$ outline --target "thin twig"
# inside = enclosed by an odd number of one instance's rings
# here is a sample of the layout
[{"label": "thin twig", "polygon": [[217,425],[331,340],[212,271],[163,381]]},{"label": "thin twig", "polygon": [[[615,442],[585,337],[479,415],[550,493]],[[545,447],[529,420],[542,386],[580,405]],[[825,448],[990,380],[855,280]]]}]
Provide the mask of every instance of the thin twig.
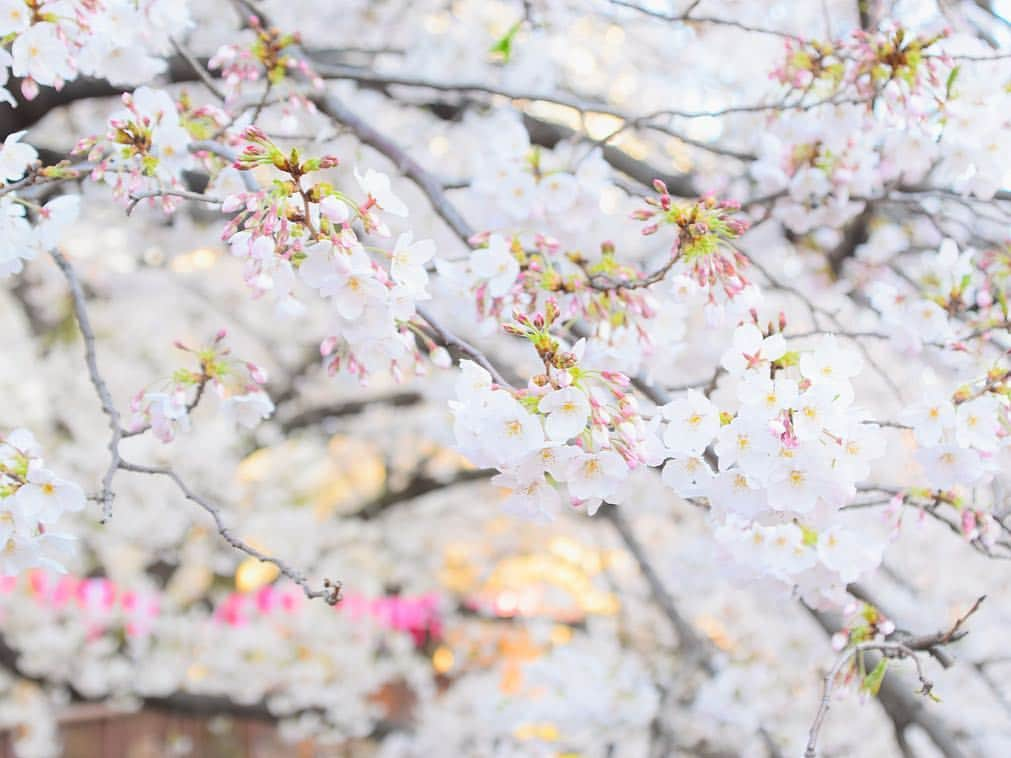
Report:
[{"label": "thin twig", "polygon": [[220,535],[234,548],[260,561],[274,565],[286,577],[301,587],[306,597],[310,599],[323,598],[329,605],[336,605],[341,599],[341,583],[324,580],[322,589],[313,589],[304,575],[292,568],[284,561],[263,553],[236,536],[229,527],[225,525],[220,509],[196,493],[171,469],[135,464],[120,458],[119,467],[125,471],[166,477],[173,481],[184,497],[198,505],[211,516]]},{"label": "thin twig", "polygon": [[119,446],[122,434],[120,424],[120,415],[113,401],[111,394],[98,366],[95,345],[95,334],[91,324],[82,287],[74,269],[64,255],[54,248],[49,253],[67,280],[72,299],[74,312],[85,347],[85,359],[90,380],[100,401],[102,411],[106,415],[111,433],[107,448],[110,453],[110,461],[103,477],[101,489],[96,498],[101,505],[102,513],[101,523],[107,522],[112,514],[112,505],[115,495],[111,484],[122,461],[120,457]]}]

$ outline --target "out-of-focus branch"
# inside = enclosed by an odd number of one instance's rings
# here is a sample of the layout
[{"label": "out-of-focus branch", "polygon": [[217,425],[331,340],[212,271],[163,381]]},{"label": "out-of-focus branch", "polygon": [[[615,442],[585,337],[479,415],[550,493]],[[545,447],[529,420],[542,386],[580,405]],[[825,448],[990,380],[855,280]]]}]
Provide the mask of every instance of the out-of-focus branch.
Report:
[{"label": "out-of-focus branch", "polygon": [[416,405],[423,399],[421,395],[415,392],[405,391],[396,393],[383,397],[372,397],[359,400],[348,401],[343,403],[312,408],[300,412],[280,422],[280,426],[283,432],[287,433],[318,424],[327,420],[359,414],[377,405],[384,405],[396,408]]},{"label": "out-of-focus branch", "polygon": [[692,625],[682,616],[662,579],[620,508],[612,505],[605,505],[600,515],[610,521],[620,536],[626,548],[632,556],[649,586],[651,595],[673,626],[678,636],[678,649],[689,661],[711,675],[716,672],[712,651],[708,640],[698,634]]},{"label": "out-of-focus branch", "polygon": [[488,479],[497,472],[493,470],[483,469],[462,469],[448,479],[438,479],[424,473],[419,473],[414,476],[402,487],[384,492],[352,513],[347,517],[365,520],[372,520],[384,514],[395,506],[406,503],[424,495],[459,485]]}]

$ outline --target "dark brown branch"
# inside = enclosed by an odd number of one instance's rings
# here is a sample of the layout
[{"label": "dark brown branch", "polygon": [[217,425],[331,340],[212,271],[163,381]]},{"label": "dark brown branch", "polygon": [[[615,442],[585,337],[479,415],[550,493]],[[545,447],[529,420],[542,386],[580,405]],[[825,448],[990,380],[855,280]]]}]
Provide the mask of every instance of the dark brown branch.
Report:
[{"label": "dark brown branch", "polygon": [[316,425],[328,420],[359,414],[376,405],[387,405],[394,408],[407,407],[420,403],[423,398],[418,392],[404,391],[384,397],[347,401],[343,403],[307,409],[296,414],[282,421],[280,425],[282,430],[286,433]]}]

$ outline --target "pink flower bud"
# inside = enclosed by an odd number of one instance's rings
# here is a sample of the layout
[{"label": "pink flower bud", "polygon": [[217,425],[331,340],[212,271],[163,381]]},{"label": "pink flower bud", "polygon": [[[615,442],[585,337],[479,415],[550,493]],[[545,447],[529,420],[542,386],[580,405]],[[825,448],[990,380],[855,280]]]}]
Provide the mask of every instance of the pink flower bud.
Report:
[{"label": "pink flower bud", "polygon": [[330,336],[324,339],[320,345],[320,352],[323,357],[330,355],[336,347],[337,343],[337,337]]},{"label": "pink flower bud", "polygon": [[232,213],[245,205],[245,200],[241,194],[234,195],[231,195],[225,198],[221,205],[221,209],[223,213]]},{"label": "pink flower bud", "polygon": [[258,384],[265,384],[267,381],[267,376],[266,372],[256,365],[247,361],[246,366],[251,378]]}]

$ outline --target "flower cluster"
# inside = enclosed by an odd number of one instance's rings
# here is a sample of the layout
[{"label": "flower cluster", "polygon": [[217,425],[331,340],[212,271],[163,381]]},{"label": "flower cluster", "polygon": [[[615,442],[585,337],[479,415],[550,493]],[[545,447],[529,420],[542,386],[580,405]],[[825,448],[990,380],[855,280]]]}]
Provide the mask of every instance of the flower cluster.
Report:
[{"label": "flower cluster", "polygon": [[763,331],[756,322],[745,322],[735,330],[732,346],[725,352],[721,364],[736,383],[737,411],[722,411],[702,394],[691,390],[663,407],[663,439],[671,457],[664,467],[663,480],[683,497],[707,499],[718,539],[736,559],[758,573],[774,577],[805,592],[819,592],[851,582],[877,565],[885,544],[850,526],[839,510],[856,494],[856,484],[867,478],[871,462],[883,455],[885,444],[880,430],[855,407],[851,380],[861,371],[861,355],[834,337],[824,337],[813,350],[790,351],[780,331],[771,324]]},{"label": "flower cluster", "polygon": [[[933,181],[950,183],[958,193],[989,199],[999,190],[1009,165],[1000,148],[1000,134],[1007,124],[1005,116],[979,110],[983,91],[989,92],[985,70],[964,72],[947,53],[926,54],[926,48],[940,45],[945,36],[917,37],[897,28],[869,34],[858,30],[849,39],[835,43],[788,41],[787,63],[773,74],[800,93],[801,99],[813,91],[825,98],[800,111],[788,111],[775,118],[758,140],[759,158],[750,169],[763,195],[787,194],[775,205],[775,215],[793,231],[804,234],[824,226],[840,227],[862,210],[866,199],[880,196],[890,186],[921,183],[930,173]],[[992,76],[1003,76],[999,69],[991,69]],[[995,96],[1003,100],[1009,96],[1003,91]]]},{"label": "flower cluster", "polygon": [[179,431],[186,431],[189,427],[189,414],[200,401],[208,385],[220,399],[222,413],[244,429],[252,429],[274,412],[274,404],[262,387],[267,381],[266,373],[256,364],[232,357],[230,349],[224,344],[227,333],[221,329],[207,347],[190,348],[179,342],[174,343],[178,349],[192,354],[198,363],[198,370],[183,368],[178,370],[160,386],[143,389],[134,396],[131,407],[133,416],[129,432],[133,435],[149,429],[162,442],[171,442]]},{"label": "flower cluster", "polygon": [[[188,101],[184,99],[178,104],[166,91],[145,86],[122,96],[123,108],[110,116],[107,132],[102,137],[80,140],[74,152],[88,152],[88,159],[96,164],[91,173],[91,179],[112,185],[116,197],[124,202],[141,193],[150,193],[182,187],[182,172],[193,166],[195,160],[189,151],[195,135],[206,131],[208,124],[214,123],[217,117],[213,109],[188,110]],[[168,213],[178,207],[178,198],[167,194],[160,196],[161,207]]]},{"label": "flower cluster", "polygon": [[[874,127],[875,121],[860,105],[840,105],[832,108],[832,129],[825,129],[825,112],[790,113],[777,120],[759,139],[759,157],[750,169],[760,193],[767,196],[787,195],[775,205],[775,216],[795,232],[805,234],[819,227],[840,227],[864,208],[862,200],[879,192],[884,182],[879,151],[881,136]],[[918,162],[911,157],[901,163],[903,170],[911,173]],[[924,150],[932,149],[925,144]]]},{"label": "flower cluster", "polygon": [[18,429],[0,438],[0,576],[14,576],[29,568],[44,567],[62,571],[62,566],[53,558],[67,554],[72,545],[72,537],[50,531],[64,513],[80,511],[85,507],[85,494],[77,484],[59,478],[45,466],[38,443],[28,430]]},{"label": "flower cluster", "polygon": [[[149,80],[165,69],[164,55],[171,51],[170,37],[187,31],[191,24],[187,4],[173,0],[105,0],[101,3],[54,0],[3,0],[0,4],[0,32],[4,45],[0,50],[0,85],[5,84],[10,73],[21,78],[21,93],[29,100],[37,96],[40,85],[59,88],[79,75],[103,78],[117,85],[135,85]],[[0,88],[0,99],[14,104],[15,100],[7,88]]]},{"label": "flower cluster", "polygon": [[518,313],[506,332],[529,339],[542,362],[545,371],[532,377],[526,388],[517,392],[494,384],[488,372],[470,361],[462,362],[462,374],[456,385],[457,399],[452,404],[457,442],[463,452],[478,465],[494,466],[502,472],[494,481],[511,492],[504,505],[508,511],[539,520],[550,519],[562,499],[554,484],[565,482],[573,505],[583,507],[592,516],[604,500],[617,502],[632,469],[658,463],[655,425],[649,426],[639,413],[636,400],[627,392],[628,378],[616,372],[591,370],[580,364],[586,344],[582,339],[569,349],[549,332],[560,313],[550,305],[546,312],[530,318]]},{"label": "flower cluster", "polygon": [[941,347],[949,345],[961,351],[967,351],[973,340],[1008,325],[1008,252],[999,248],[992,248],[982,252],[969,247],[960,252],[957,243],[951,239],[944,239],[936,250],[931,249],[920,257],[912,276],[907,279],[895,278],[891,280],[882,277],[872,282],[867,290],[871,302],[881,316],[882,325],[897,348],[905,352],[919,353],[926,345]]},{"label": "flower cluster", "polygon": [[481,151],[478,165],[474,169],[476,179],[472,187],[475,193],[486,202],[482,210],[485,229],[535,230],[539,233],[565,234],[568,239],[587,225],[592,225],[592,216],[599,213],[598,201],[601,174],[607,170],[598,154],[582,155],[576,161],[559,148],[551,150],[531,144],[529,136],[521,121],[512,117],[508,112],[502,111],[473,125],[488,138],[483,142],[489,149]]},{"label": "flower cluster", "polygon": [[[0,148],[0,220],[0,279],[20,272],[25,261],[31,260],[38,254],[54,247],[79,215],[80,197],[76,195],[60,195],[41,206],[33,201],[20,196],[16,186],[26,179],[39,183],[77,176],[65,163],[43,168],[37,161],[38,153],[33,147],[20,141],[26,132],[8,134]],[[31,215],[35,216],[36,223],[32,224]]]},{"label": "flower cluster", "polygon": [[691,203],[675,201],[664,182],[658,179],[653,182],[659,196],[646,198],[647,207],[633,213],[633,218],[648,222],[641,230],[643,235],[652,235],[668,227],[674,232],[669,259],[664,266],[646,277],[640,285],[662,280],[670,271],[676,293],[686,277],[705,297],[706,309],[710,321],[721,321],[726,308],[732,303],[742,311],[753,303],[757,292],[743,272],[749,260],[731,244],[748,229],[748,222],[732,215],[741,207],[734,201],[717,201],[712,195]]},{"label": "flower cluster", "polygon": [[912,34],[900,26],[895,25],[872,33],[858,28],[845,38],[827,42],[789,38],[785,41],[785,59],[770,75],[798,93],[828,97],[843,94],[864,98],[882,97],[888,100],[901,100],[925,90],[943,89],[948,67],[938,57],[932,57],[924,52],[945,38],[945,34],[926,36]]},{"label": "flower cluster", "polygon": [[294,71],[314,82],[317,87],[322,87],[322,82],[304,57],[299,52],[300,39],[297,34],[285,33],[276,28],[265,28],[259,16],[251,13],[247,19],[249,32],[253,39],[248,45],[232,44],[221,46],[210,60],[208,66],[212,71],[219,69],[232,97],[238,95],[244,82],[255,82],[265,78],[267,82],[267,90],[282,83]]},{"label": "flower cluster", "polygon": [[954,490],[966,491],[1000,469],[999,452],[1009,447],[1011,396],[1011,372],[1006,361],[1000,361],[978,382],[961,386],[951,395],[928,390],[920,401],[905,411],[904,418],[912,427],[920,447],[916,455],[923,467],[925,480],[931,490],[948,493]]},{"label": "flower cluster", "polygon": [[429,299],[427,265],[436,252],[433,241],[415,241],[409,232],[398,235],[392,250],[364,246],[351,224],[358,221],[366,233],[382,237],[391,237],[385,214],[406,218],[408,207],[393,191],[388,177],[372,169],[354,175],[366,198],[358,203],[328,182],[312,180],[311,174],[338,166],[338,158],[303,159],[296,150],[286,154],[261,132],[253,127],[245,132],[249,143],[235,166],[243,171],[269,165],[282,174],[268,189],[232,195],[222,209],[235,215],[224,233],[233,254],[246,262],[246,280],[258,295],[271,291],[285,313],[298,313],[301,309],[294,292],[298,278],[333,307],[332,333],[320,345],[331,372],[343,368],[363,379],[370,373],[390,368],[396,374],[412,367],[419,357],[410,325],[417,301]]}]

